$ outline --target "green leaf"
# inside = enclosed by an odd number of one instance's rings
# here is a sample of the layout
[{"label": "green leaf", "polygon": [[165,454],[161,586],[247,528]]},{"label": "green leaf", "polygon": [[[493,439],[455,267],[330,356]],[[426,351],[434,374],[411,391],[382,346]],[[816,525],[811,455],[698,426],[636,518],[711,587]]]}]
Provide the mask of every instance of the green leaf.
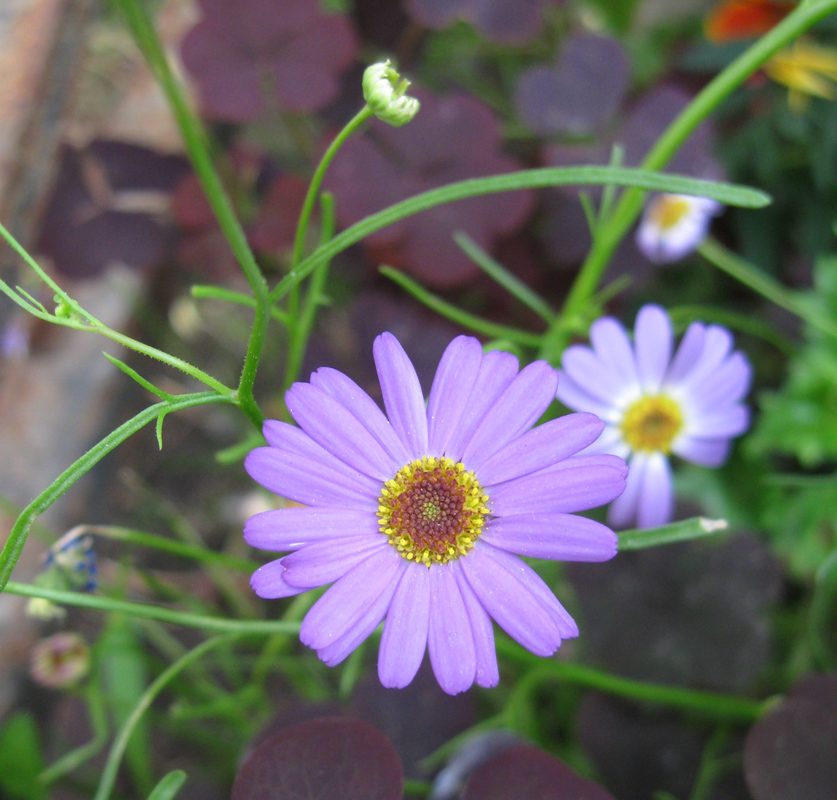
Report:
[{"label": "green leaf", "polygon": [[40,785],[37,779],[44,766],[37,729],[32,715],[27,712],[17,712],[8,717],[0,730],[0,786],[3,795],[12,800],[39,800],[45,796],[44,788]]},{"label": "green leaf", "polygon": [[104,351],[103,356],[124,373],[135,381],[148,391],[157,396],[163,400],[169,401],[173,399],[172,395],[155,386],[144,378],[122,361]]},{"label": "green leaf", "polygon": [[181,770],[174,770],[166,775],[156,786],[148,797],[148,800],[172,800],[177,794],[187,778],[187,774]]},{"label": "green leaf", "polygon": [[[139,702],[148,684],[148,672],[145,652],[132,627],[125,617],[114,616],[97,643],[98,659],[102,687],[116,727],[121,729]],[[145,719],[139,721],[127,746],[126,759],[138,790],[143,794],[148,794],[152,785],[152,755],[150,729]]]},{"label": "green leaf", "polygon": [[712,536],[728,529],[728,522],[723,519],[710,519],[702,517],[695,517],[686,520],[651,529],[639,529],[623,531],[618,534],[618,551],[636,550],[667,544]]}]

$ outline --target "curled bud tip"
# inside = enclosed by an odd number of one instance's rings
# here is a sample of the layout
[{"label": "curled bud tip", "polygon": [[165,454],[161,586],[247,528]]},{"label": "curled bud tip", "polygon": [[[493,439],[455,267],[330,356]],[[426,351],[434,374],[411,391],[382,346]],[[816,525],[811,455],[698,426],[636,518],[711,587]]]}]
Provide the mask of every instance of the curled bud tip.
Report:
[{"label": "curled bud tip", "polygon": [[364,99],[369,107],[378,118],[396,127],[409,122],[418,112],[420,105],[418,100],[405,94],[411,82],[403,77],[391,66],[391,62],[388,60],[374,64],[365,69],[362,83]]}]

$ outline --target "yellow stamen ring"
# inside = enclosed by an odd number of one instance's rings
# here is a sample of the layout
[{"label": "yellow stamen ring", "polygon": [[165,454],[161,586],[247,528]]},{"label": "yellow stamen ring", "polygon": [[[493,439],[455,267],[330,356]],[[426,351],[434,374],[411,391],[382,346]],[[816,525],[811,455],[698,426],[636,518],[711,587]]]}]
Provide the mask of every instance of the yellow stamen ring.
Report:
[{"label": "yellow stamen ring", "polygon": [[626,442],[635,451],[658,452],[668,453],[674,440],[683,428],[684,422],[679,405],[669,397],[662,395],[641,397],[628,408],[621,423],[622,432]]},{"label": "yellow stamen ring", "polygon": [[437,563],[445,563],[466,554],[472,549],[483,528],[488,512],[488,498],[473,472],[467,471],[462,464],[446,457],[428,457],[413,461],[401,468],[393,479],[386,482],[381,492],[377,514],[381,533],[387,536],[391,545],[406,559],[430,566]]}]

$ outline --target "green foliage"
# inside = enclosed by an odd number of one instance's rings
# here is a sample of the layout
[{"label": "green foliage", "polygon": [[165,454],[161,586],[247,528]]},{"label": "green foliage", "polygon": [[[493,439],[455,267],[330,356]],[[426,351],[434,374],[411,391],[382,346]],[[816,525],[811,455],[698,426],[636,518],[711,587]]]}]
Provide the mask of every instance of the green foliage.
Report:
[{"label": "green foliage", "polygon": [[29,712],[18,712],[8,717],[0,729],[0,789],[0,793],[12,800],[42,800],[47,794],[37,780],[39,773],[45,768],[35,721]]}]

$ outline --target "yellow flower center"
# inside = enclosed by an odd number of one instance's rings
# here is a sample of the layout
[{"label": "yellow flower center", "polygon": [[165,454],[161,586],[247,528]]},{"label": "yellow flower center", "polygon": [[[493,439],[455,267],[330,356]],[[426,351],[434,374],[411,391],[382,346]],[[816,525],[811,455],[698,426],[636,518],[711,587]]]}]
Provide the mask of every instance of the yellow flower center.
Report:
[{"label": "yellow flower center", "polygon": [[654,225],[664,232],[676,226],[688,213],[691,205],[688,199],[675,195],[659,195],[652,203],[649,209],[649,216]]},{"label": "yellow flower center", "polygon": [[390,543],[404,558],[430,566],[436,563],[445,563],[466,554],[473,547],[483,528],[488,511],[487,504],[488,498],[473,473],[466,470],[462,464],[445,457],[424,457],[402,467],[394,477],[385,483],[380,495],[377,515],[381,532],[388,537]]},{"label": "yellow flower center", "polygon": [[668,453],[673,441],[683,427],[683,418],[680,408],[676,402],[664,395],[641,397],[628,408],[622,421],[621,427],[624,438],[631,448],[636,451],[659,452]]}]

